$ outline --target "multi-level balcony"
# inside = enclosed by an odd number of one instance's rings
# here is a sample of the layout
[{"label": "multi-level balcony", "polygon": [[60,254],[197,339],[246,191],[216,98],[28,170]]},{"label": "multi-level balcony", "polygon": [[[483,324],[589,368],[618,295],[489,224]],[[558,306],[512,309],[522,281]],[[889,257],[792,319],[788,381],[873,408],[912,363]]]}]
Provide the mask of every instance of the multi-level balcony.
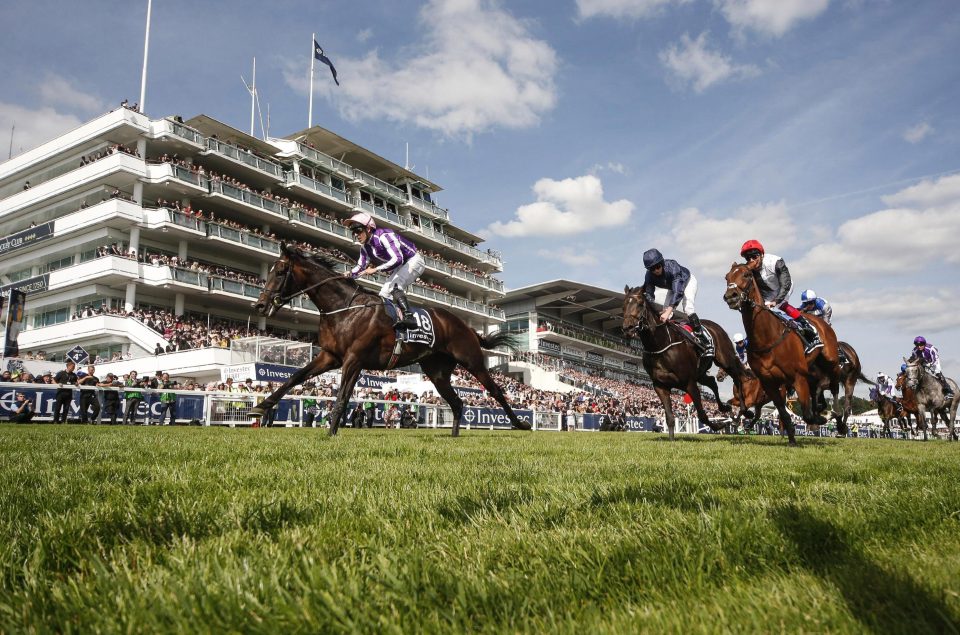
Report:
[{"label": "multi-level balcony", "polygon": [[243,173],[245,179],[263,182],[282,183],[285,179],[283,166],[276,162],[262,158],[251,152],[241,149],[236,146],[209,137],[204,139],[206,150],[200,153],[206,157],[206,163],[216,167],[223,166]]},{"label": "multi-level balcony", "polygon": [[320,181],[294,171],[286,172],[286,187],[309,199],[320,202],[337,210],[345,212],[353,211],[355,207],[349,200],[346,192],[332,187]]}]

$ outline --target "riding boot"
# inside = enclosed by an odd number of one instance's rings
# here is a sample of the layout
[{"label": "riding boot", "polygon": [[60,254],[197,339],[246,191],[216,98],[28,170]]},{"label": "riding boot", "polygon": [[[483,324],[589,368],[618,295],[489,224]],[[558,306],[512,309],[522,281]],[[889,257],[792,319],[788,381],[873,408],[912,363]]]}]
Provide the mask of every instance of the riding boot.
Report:
[{"label": "riding boot", "polygon": [[809,321],[802,315],[795,318],[795,322],[799,327],[799,331],[805,344],[805,354],[809,355],[818,347],[823,346],[822,342],[817,331]]},{"label": "riding boot", "polygon": [[705,354],[712,353],[710,342],[697,314],[691,312],[688,316],[689,323],[698,342],[700,347]]},{"label": "riding boot", "polygon": [[942,372],[935,375],[941,385],[943,392],[943,397],[945,401],[950,401],[954,398],[954,394],[948,382]]},{"label": "riding boot", "polygon": [[394,325],[395,328],[404,329],[409,329],[417,327],[417,323],[410,311],[408,301],[403,290],[397,287],[392,290],[391,294],[396,306],[402,311],[402,316]]}]

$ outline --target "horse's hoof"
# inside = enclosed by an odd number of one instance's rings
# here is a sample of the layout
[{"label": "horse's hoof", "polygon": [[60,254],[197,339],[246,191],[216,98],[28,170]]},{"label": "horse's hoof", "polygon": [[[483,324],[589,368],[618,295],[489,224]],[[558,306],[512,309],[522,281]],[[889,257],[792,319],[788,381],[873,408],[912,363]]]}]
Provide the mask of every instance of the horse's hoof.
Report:
[{"label": "horse's hoof", "polygon": [[718,408],[720,412],[727,413],[732,412],[733,408],[731,405],[727,404],[718,404]]},{"label": "horse's hoof", "polygon": [[453,429],[451,435],[453,437],[459,437],[460,432],[459,429]]},{"label": "horse's hoof", "polygon": [[518,422],[513,422],[512,427],[515,429],[521,430],[528,431],[532,429],[532,425],[528,422],[521,420],[516,421]]}]

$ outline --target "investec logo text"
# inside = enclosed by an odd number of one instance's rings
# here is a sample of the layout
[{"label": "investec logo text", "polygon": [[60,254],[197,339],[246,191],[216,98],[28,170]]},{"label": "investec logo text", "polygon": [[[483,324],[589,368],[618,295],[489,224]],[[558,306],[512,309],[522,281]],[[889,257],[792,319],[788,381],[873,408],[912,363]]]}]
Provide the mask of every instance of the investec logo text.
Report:
[{"label": "investec logo text", "polygon": [[[510,426],[511,422],[509,418],[503,410],[499,409],[488,409],[466,408],[463,415],[464,420],[469,424],[486,425],[501,425]],[[518,418],[532,424],[532,417],[528,414],[522,414],[516,413]]]}]

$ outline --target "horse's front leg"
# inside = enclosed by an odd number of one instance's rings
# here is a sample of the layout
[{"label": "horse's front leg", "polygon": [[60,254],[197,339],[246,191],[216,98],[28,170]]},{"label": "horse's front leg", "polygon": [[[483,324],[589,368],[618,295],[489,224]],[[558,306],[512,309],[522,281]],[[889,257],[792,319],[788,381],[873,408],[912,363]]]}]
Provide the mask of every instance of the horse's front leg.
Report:
[{"label": "horse's front leg", "polygon": [[320,354],[311,362],[291,375],[289,379],[258,404],[249,412],[252,417],[262,417],[271,408],[275,407],[283,396],[288,393],[290,389],[310,378],[339,366],[339,359],[325,350],[321,350]]},{"label": "horse's front leg", "polygon": [[654,385],[655,391],[660,399],[665,413],[665,418],[669,433],[669,440],[675,441],[675,422],[674,415],[670,398],[670,388],[662,385],[655,384]]},{"label": "horse's front leg", "polygon": [[700,423],[707,426],[713,430],[718,431],[724,429],[727,425],[722,423],[716,424],[711,422],[704,408],[701,395],[694,382],[692,386],[688,386],[688,393],[691,397]]},{"label": "horse's front leg", "polygon": [[350,398],[353,392],[356,383],[362,370],[360,361],[355,357],[352,356],[345,359],[341,373],[341,384],[338,391],[334,406],[331,412],[329,435],[332,436],[336,435]]}]

